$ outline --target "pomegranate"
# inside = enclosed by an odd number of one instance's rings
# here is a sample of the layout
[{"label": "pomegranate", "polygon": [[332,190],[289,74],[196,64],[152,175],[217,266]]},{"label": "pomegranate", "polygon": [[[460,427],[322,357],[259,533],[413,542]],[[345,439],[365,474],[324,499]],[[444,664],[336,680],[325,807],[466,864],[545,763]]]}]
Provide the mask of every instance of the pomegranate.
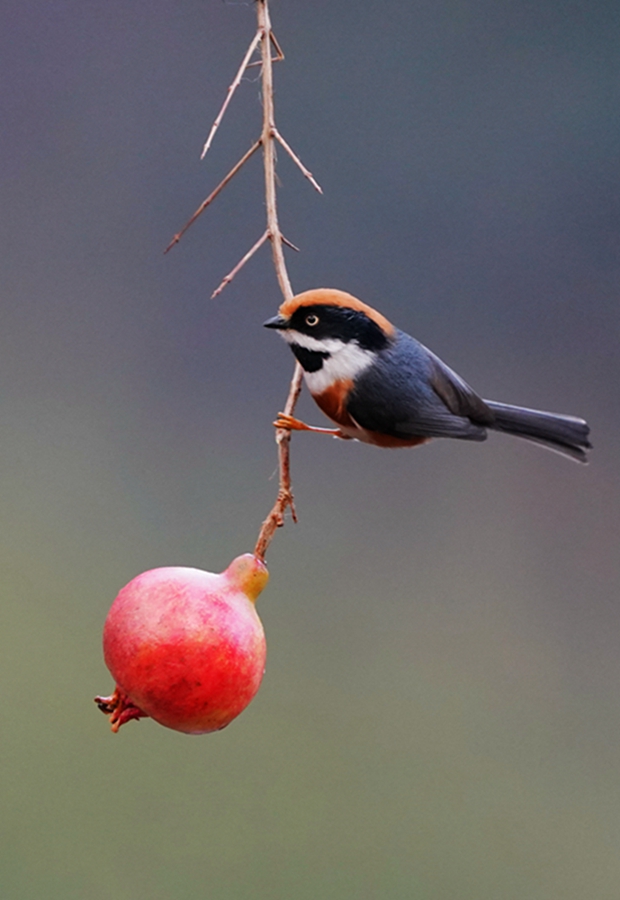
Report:
[{"label": "pomegranate", "polygon": [[262,560],[250,553],[235,558],[224,572],[217,574],[193,568],[177,567],[158,568],[140,574],[121,590],[111,607],[104,626],[103,643],[105,662],[116,682],[113,696],[94,698],[100,709],[109,715],[113,732],[132,718],[150,717],[166,727],[190,734],[200,734],[222,729],[244,710],[258,691],[264,671],[266,648],[263,628],[254,606],[255,600],[268,581],[267,568]]}]

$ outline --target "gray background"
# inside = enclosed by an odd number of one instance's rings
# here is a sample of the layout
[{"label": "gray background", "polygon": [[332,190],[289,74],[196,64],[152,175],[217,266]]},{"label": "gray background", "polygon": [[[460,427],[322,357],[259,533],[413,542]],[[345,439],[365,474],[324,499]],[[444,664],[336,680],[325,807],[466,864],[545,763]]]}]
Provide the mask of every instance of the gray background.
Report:
[{"label": "gray background", "polygon": [[[484,446],[440,441],[414,451],[391,452],[304,435],[294,437],[293,467],[300,522],[278,533],[268,556],[272,582],[258,602],[270,645],[266,678],[254,703],[227,731],[192,739],[143,720],[113,735],[90,699],[113,686],[101,658],[100,629],[117,589],[143,569],[177,563],[222,570],[235,555],[250,549],[275,495],[272,419],[285,399],[293,357],[262,321],[277,310],[279,295],[266,247],[214,303],[208,295],[265,227],[259,158],[255,159],[168,257],[161,254],[169,239],[257,135],[261,112],[256,68],[241,87],[206,162],[197,159],[204,139],[254,30],[253,4],[198,0],[4,1],[0,42],[2,228],[1,429],[2,602],[0,606],[2,895],[11,900],[134,900],[375,898],[437,900],[615,900],[620,894],[620,624],[618,612],[618,374],[620,11],[616,1],[436,0],[373,3],[273,1],[274,28],[288,58],[276,67],[277,123],[326,190],[320,199],[280,152],[280,210],[284,231],[303,251],[288,255],[294,288],[334,286],[353,292],[430,346],[486,397],[587,416],[596,448],[587,469],[525,443],[494,435]],[[325,424],[306,396],[299,414]]]}]

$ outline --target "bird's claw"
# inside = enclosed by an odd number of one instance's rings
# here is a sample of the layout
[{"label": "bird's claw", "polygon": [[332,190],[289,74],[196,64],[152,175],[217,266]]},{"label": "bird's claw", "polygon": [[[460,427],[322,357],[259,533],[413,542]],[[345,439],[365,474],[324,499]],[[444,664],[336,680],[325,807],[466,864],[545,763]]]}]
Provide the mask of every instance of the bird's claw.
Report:
[{"label": "bird's claw", "polygon": [[281,412],[273,423],[276,428],[291,431],[307,431],[324,434],[344,439],[349,439],[349,435],[346,434],[339,429],[326,428],[314,426],[310,426],[292,416]]},{"label": "bird's claw", "polygon": [[280,412],[273,424],[276,428],[286,430],[312,430],[312,428],[294,417],[284,413]]}]

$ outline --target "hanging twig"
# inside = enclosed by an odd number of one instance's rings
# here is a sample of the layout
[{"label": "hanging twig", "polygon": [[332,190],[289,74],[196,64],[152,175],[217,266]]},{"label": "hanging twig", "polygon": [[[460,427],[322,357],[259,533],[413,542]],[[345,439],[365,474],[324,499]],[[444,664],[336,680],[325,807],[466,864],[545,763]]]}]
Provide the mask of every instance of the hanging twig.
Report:
[{"label": "hanging twig", "polygon": [[[279,143],[318,192],[322,193],[321,187],[277,129],[275,123],[272,63],[285,57],[271,29],[268,0],[256,0],[258,25],[256,33],[228,90],[226,98],[215,120],[203,149],[201,159],[207,153],[228,106],[247,69],[255,65],[261,65],[261,79],[263,110],[262,132],[259,138],[206,199],[168,245],[166,252],[179,241],[185,232],[238,172],[247,160],[262,146],[263,154],[266,215],[266,230],[251,248],[224,278],[211,297],[218,296],[265,242],[270,241],[276,275],[284,300],[291,299],[293,293],[283,251],[283,243],[297,251],[298,248],[281,233],[277,211],[275,142]],[[296,516],[291,485],[290,460],[291,429],[276,428],[276,441],[278,449],[279,487],[275,504],[261,526],[254,553],[263,560],[276,529],[284,524],[286,512],[289,508],[294,521]],[[303,370],[297,362],[284,409],[284,415],[292,416],[302,385]],[[261,58],[252,62],[252,56],[260,46]],[[276,52],[275,58],[271,54],[272,46]]]},{"label": "hanging twig", "polygon": [[[257,9],[259,30],[263,33],[261,46],[263,63],[262,74],[263,116],[262,142],[264,162],[267,227],[271,242],[274,266],[284,299],[287,300],[294,296],[287,270],[282,246],[283,240],[278,221],[275,164],[275,137],[276,133],[273,91],[273,79],[270,43],[271,26],[267,0],[258,0]],[[290,461],[291,430],[276,429],[279,467],[279,489],[275,504],[260,529],[254,552],[260,559],[264,559],[268,547],[277,528],[283,526],[286,510],[290,508],[293,520],[297,521],[291,482]],[[300,363],[296,364],[284,411],[291,415],[301,390],[303,373]]]}]

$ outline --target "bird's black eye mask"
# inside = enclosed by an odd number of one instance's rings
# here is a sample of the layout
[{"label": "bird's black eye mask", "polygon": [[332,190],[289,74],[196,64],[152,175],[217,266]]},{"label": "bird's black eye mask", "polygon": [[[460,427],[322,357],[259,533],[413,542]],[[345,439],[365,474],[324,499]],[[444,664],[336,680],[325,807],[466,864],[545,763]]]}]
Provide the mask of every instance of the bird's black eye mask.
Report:
[{"label": "bird's black eye mask", "polygon": [[289,328],[302,334],[310,336],[318,340],[337,339],[345,343],[355,340],[362,349],[373,351],[381,350],[389,343],[389,339],[378,325],[362,312],[339,306],[312,305],[299,307],[290,318]]}]

